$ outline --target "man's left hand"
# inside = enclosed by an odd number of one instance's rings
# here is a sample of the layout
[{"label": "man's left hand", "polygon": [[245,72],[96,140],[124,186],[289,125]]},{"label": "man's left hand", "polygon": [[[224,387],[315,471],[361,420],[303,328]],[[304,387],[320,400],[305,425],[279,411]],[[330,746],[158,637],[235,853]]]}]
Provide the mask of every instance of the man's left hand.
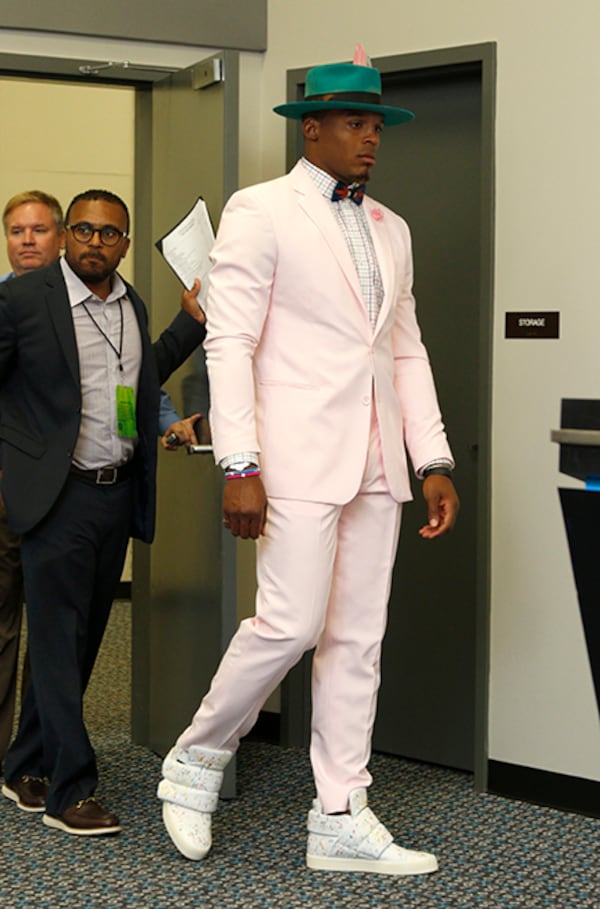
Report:
[{"label": "man's left hand", "polygon": [[419,530],[420,536],[425,539],[432,539],[440,536],[450,531],[454,526],[458,513],[460,505],[456,491],[451,479],[443,475],[432,474],[423,481],[423,495],[428,505],[428,523]]},{"label": "man's left hand", "polygon": [[[170,425],[160,440],[161,446],[167,450],[175,450],[181,446],[196,445],[198,442],[194,427],[198,420],[202,419],[201,413],[197,413],[185,418]],[[177,437],[177,442],[173,443],[168,443],[167,438],[173,434]]]}]

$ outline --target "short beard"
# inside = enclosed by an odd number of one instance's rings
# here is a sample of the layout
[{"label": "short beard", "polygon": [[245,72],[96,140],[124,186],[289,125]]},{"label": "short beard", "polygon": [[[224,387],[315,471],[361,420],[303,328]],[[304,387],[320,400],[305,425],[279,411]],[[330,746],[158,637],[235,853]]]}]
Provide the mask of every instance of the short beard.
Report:
[{"label": "short beard", "polygon": [[100,262],[97,263],[100,270],[94,269],[89,269],[85,267],[85,261],[72,262],[66,255],[67,262],[76,275],[87,285],[91,284],[93,285],[102,283],[113,274],[114,269],[106,265],[102,268]]}]

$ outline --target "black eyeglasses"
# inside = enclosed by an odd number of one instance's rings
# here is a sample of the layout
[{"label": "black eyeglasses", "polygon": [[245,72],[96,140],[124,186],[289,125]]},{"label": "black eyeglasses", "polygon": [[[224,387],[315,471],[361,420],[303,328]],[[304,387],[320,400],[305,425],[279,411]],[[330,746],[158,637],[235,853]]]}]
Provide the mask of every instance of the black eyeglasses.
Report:
[{"label": "black eyeglasses", "polygon": [[97,233],[102,244],[106,246],[114,246],[123,238],[127,237],[127,232],[122,231],[111,225],[106,225],[100,228],[96,228],[88,222],[78,222],[77,224],[71,225],[66,225],[66,229],[71,231],[76,241],[83,243],[81,244],[90,242],[95,234]]}]

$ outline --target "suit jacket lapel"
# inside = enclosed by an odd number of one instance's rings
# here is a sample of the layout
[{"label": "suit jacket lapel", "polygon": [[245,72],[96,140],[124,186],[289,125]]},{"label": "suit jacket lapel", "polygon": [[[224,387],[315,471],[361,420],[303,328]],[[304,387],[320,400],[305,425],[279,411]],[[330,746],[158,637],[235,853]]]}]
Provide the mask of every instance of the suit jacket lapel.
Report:
[{"label": "suit jacket lapel", "polygon": [[151,341],[147,327],[147,313],[143,302],[134,289],[129,283],[125,282],[127,290],[127,295],[133,307],[136,318],[141,340],[141,344],[142,358],[140,368],[140,379],[138,389],[138,395],[145,387],[145,379],[146,371],[151,361]]},{"label": "suit jacket lapel", "polygon": [[358,304],[364,309],[364,305],[357,273],[346,243],[333,213],[323,196],[300,162],[290,171],[290,177],[293,181],[300,207],[320,231],[324,239],[341,268]]},{"label": "suit jacket lapel", "polygon": [[[75,332],[70,304],[60,266],[56,263],[49,271],[46,277],[46,285],[47,289],[45,302],[60,345],[63,351],[69,370],[75,382],[79,385],[80,381],[79,359]],[[143,329],[146,324],[146,315],[143,303],[131,286],[126,284],[128,296],[133,306],[140,332],[142,347],[142,369],[148,361],[148,355],[150,342],[147,331]]]},{"label": "suit jacket lapel", "polygon": [[363,203],[375,251],[384,289],[384,296],[375,328],[375,335],[384,323],[388,310],[392,304],[393,296],[392,289],[394,272],[393,267],[394,255],[390,245],[389,233],[386,228],[383,212],[376,202],[365,195]]},{"label": "suit jacket lapel", "polygon": [[80,381],[79,363],[75,333],[70,304],[60,266],[57,262],[55,265],[51,266],[45,278],[46,287],[45,302],[57,337],[64,354],[69,370],[75,382],[79,385]]},{"label": "suit jacket lapel", "polygon": [[[327,202],[299,161],[290,173],[299,201],[299,205],[320,231],[324,239],[341,268],[354,294],[366,330],[371,331],[356,269],[340,228]],[[383,323],[393,300],[392,288],[393,282],[393,252],[390,246],[389,235],[382,212],[376,202],[365,196],[363,203],[376,254],[384,289],[384,298],[375,329],[375,335]]]}]

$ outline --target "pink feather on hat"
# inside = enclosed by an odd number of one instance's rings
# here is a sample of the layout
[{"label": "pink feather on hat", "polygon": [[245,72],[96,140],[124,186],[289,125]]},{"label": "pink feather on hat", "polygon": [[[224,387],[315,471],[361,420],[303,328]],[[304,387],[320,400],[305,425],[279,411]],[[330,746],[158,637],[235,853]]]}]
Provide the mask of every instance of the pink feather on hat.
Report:
[{"label": "pink feather on hat", "polygon": [[372,66],[370,58],[367,55],[363,46],[360,42],[356,44],[354,54],[353,60],[353,64],[363,66]]}]

